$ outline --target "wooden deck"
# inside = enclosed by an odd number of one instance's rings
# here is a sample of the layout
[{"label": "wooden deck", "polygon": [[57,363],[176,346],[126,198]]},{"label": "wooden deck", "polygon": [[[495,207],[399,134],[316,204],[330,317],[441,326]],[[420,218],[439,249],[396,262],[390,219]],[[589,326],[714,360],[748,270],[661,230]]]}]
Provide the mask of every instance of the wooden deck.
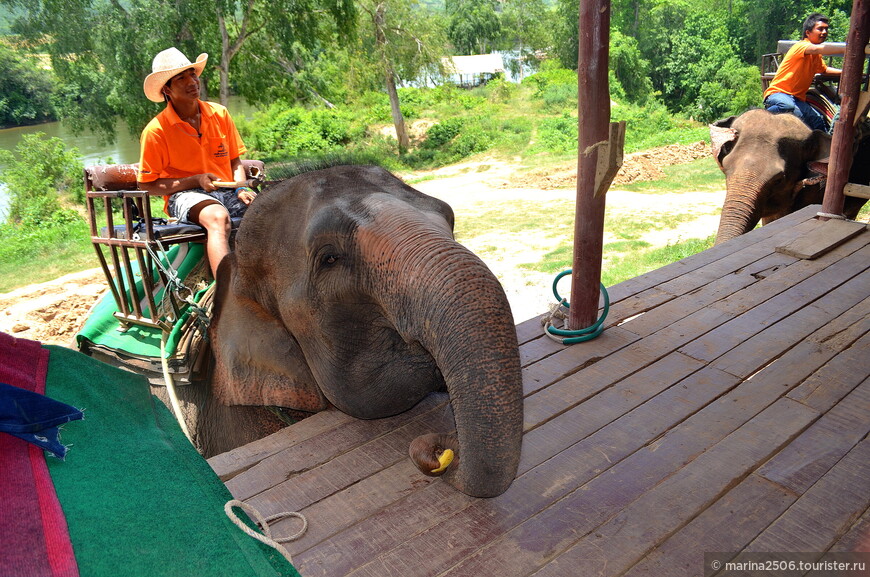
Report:
[{"label": "wooden deck", "polygon": [[[452,419],[445,395],[432,395],[409,412],[387,419],[363,422],[332,411],[320,413],[272,436],[209,460],[234,495],[268,515],[287,510],[304,512],[311,524],[303,538],[287,545],[302,576],[468,576],[705,575],[704,552],[775,551],[851,551],[860,540],[870,549],[870,234],[865,230],[814,260],[792,255],[824,244],[846,224],[815,221],[817,205],[717,247],[613,287],[608,329],[595,341],[564,347],[543,336],[537,318],[518,325],[525,387],[525,431],[519,475],[507,493],[495,499],[471,499],[445,483],[419,474],[406,455],[409,440],[422,432],[449,428]],[[293,519],[274,524],[273,535],[289,534],[298,528]]]}]

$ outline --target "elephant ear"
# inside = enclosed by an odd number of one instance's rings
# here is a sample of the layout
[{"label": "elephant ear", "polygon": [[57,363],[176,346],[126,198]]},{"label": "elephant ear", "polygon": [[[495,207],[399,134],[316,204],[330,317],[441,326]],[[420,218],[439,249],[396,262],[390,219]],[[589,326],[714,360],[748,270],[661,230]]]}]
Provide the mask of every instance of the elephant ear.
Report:
[{"label": "elephant ear", "polygon": [[234,253],[223,259],[218,269],[215,311],[210,330],[210,336],[215,359],[215,368],[212,380],[213,391],[217,399],[224,405],[260,405],[285,407],[314,413],[328,407],[328,403],[316,383],[297,341],[281,322],[245,292],[238,276]]},{"label": "elephant ear", "polygon": [[813,130],[809,140],[808,153],[808,163],[817,163],[821,162],[827,165],[827,161],[830,155],[832,141],[832,137],[823,131],[819,130]]},{"label": "elephant ear", "polygon": [[738,137],[738,131],[731,126],[737,116],[729,116],[731,117],[717,121],[709,126],[711,141],[712,153],[720,169],[724,171],[723,162],[724,158],[730,153],[734,146]]}]

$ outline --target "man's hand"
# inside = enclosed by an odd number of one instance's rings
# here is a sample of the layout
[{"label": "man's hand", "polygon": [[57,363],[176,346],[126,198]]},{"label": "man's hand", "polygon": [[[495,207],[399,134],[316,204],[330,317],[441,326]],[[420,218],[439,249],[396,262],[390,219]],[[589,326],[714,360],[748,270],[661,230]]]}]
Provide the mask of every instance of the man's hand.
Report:
[{"label": "man's hand", "polygon": [[251,203],[257,195],[252,189],[245,187],[239,187],[236,191],[238,197],[245,205],[250,205]]},{"label": "man's hand", "polygon": [[204,173],[196,176],[198,186],[207,192],[212,192],[218,188],[212,182],[219,179],[217,175],[210,173]]}]

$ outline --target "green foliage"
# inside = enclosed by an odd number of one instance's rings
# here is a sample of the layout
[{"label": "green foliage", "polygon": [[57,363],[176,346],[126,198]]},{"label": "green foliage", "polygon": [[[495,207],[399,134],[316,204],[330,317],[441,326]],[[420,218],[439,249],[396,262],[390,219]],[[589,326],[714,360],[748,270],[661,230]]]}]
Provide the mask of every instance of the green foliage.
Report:
[{"label": "green foliage", "polygon": [[496,140],[496,134],[497,126],[492,124],[492,120],[478,116],[449,118],[431,126],[427,132],[426,137],[419,148],[404,156],[402,160],[407,165],[414,168],[436,166],[453,163],[472,155],[488,150]]},{"label": "green foliage", "polygon": [[0,174],[0,182],[6,184],[10,200],[7,218],[10,223],[38,227],[46,224],[70,221],[72,215],[62,208],[61,200],[81,203],[83,199],[81,176],[82,167],[76,149],[67,150],[59,138],[46,138],[42,132],[23,136],[16,148],[16,152],[0,150],[0,164],[6,165],[6,169]]},{"label": "green foliage", "polygon": [[445,7],[448,18],[447,31],[447,36],[458,54],[468,55],[489,53],[495,45],[501,32],[501,24],[497,12],[495,0],[445,0]]},{"label": "green foliage", "polygon": [[268,159],[275,158],[302,157],[342,149],[363,135],[364,127],[355,124],[347,113],[335,110],[314,109],[310,110],[276,104],[263,112],[258,114],[249,125],[244,125],[245,137],[255,155]]},{"label": "green foliage", "polygon": [[51,102],[52,82],[49,72],[39,67],[36,61],[10,49],[5,44],[0,44],[0,78],[4,79],[0,85],[0,127],[34,124],[54,119],[54,109]]},{"label": "green foliage", "polygon": [[567,112],[557,117],[543,119],[539,125],[537,142],[532,150],[561,153],[577,152],[578,144],[578,119]]},{"label": "green foliage", "polygon": [[[644,59],[639,50],[637,40],[629,36],[625,36],[616,29],[611,33],[609,60],[609,71],[615,79],[624,94],[624,99],[632,103],[643,104],[653,95],[653,87],[649,75],[651,67],[648,61]],[[614,90],[611,85],[611,94],[614,95]]]}]

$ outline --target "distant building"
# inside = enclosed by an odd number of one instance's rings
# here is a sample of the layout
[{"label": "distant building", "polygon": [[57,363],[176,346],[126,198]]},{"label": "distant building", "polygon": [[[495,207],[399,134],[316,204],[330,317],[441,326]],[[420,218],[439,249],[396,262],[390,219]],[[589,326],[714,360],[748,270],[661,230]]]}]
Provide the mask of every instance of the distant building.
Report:
[{"label": "distant building", "polygon": [[484,84],[496,75],[505,73],[503,58],[499,53],[490,54],[446,57],[442,59],[442,63],[447,73],[447,78],[456,85],[467,88]]}]

